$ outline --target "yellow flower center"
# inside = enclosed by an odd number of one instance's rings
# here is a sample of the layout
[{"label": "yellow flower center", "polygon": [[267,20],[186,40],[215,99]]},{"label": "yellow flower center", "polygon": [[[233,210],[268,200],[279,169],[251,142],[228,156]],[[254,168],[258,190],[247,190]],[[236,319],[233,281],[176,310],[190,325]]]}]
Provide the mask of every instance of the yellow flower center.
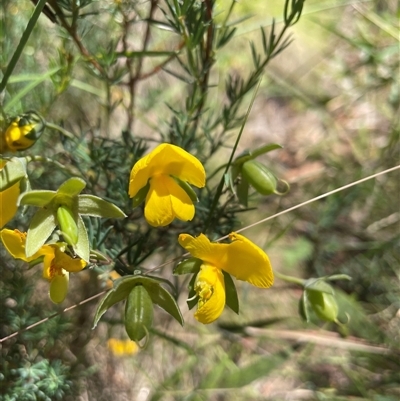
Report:
[{"label": "yellow flower center", "polygon": [[50,266],[49,271],[49,276],[50,282],[56,275],[63,276],[65,275],[62,268],[56,265],[55,259],[53,259]]},{"label": "yellow flower center", "polygon": [[199,298],[198,307],[200,308],[210,299],[213,294],[214,290],[212,285],[211,285],[207,282],[203,280],[198,280],[195,286],[195,290],[200,299]]}]

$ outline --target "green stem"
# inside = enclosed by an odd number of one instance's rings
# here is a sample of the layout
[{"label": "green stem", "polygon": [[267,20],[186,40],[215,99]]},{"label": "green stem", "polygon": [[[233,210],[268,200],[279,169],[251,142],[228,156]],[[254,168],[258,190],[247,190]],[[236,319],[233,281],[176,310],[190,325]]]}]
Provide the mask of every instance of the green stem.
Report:
[{"label": "green stem", "polygon": [[282,274],[276,271],[274,271],[274,275],[282,280],[286,281],[287,282],[297,284],[301,286],[304,286],[305,281],[304,279],[296,278],[298,277],[289,276]]},{"label": "green stem", "polygon": [[225,180],[225,176],[229,170],[231,165],[237,148],[243,132],[246,123],[255,100],[256,95],[258,91],[261,81],[259,78],[258,84],[253,94],[253,96],[247,111],[243,122],[241,128],[237,137],[233,148],[228,162],[226,165],[225,171],[223,175],[219,184],[212,203],[206,224],[205,225],[204,232],[207,231],[213,218],[213,215],[216,208],[224,186]]},{"label": "green stem", "polygon": [[54,129],[55,130],[59,132],[65,136],[71,139],[75,139],[75,136],[71,133],[68,131],[67,131],[61,127],[55,124],[51,123],[50,123],[46,121],[45,124],[46,128]]},{"label": "green stem", "polygon": [[47,0],[39,0],[23,34],[19,43],[7,67],[2,80],[0,84],[0,95],[4,91],[8,81],[21,55],[24,48],[43,9],[45,5]]}]

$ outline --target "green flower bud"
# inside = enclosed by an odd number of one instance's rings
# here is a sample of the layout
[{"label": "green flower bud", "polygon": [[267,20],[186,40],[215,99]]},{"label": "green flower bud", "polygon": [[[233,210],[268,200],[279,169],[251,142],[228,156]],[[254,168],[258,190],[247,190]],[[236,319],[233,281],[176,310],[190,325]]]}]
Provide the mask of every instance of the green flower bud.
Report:
[{"label": "green flower bud", "polygon": [[127,298],[125,309],[125,328],[127,333],[131,340],[138,342],[149,335],[149,329],[151,328],[153,321],[153,304],[152,299],[143,285],[140,284],[133,287]]},{"label": "green flower bud", "polygon": [[247,180],[250,185],[259,193],[263,195],[268,195],[276,193],[277,186],[278,182],[275,176],[268,170],[266,166],[255,160],[249,160],[243,164],[241,172],[243,177]]},{"label": "green flower bud", "polygon": [[72,246],[78,243],[78,228],[77,223],[73,214],[70,208],[64,205],[60,205],[57,209],[57,220],[64,237],[65,241]]},{"label": "green flower bud", "polygon": [[328,293],[314,290],[308,290],[308,288],[305,292],[305,300],[310,308],[314,311],[318,318],[325,321],[332,322],[336,322],[338,317],[339,309],[335,298],[333,294]]}]

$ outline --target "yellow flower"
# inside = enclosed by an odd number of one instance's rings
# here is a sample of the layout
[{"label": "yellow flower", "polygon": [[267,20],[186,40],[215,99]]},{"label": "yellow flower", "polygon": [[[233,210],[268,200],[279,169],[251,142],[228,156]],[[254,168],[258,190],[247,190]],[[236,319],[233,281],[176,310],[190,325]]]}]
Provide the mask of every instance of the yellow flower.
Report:
[{"label": "yellow flower", "polygon": [[[9,221],[13,218],[17,211],[17,201],[20,194],[20,181],[10,187],[0,192],[0,228],[4,227]],[[8,161],[0,160],[0,171]]]},{"label": "yellow flower", "polygon": [[8,127],[3,136],[2,141],[3,142],[0,146],[1,151],[9,151],[13,152],[20,151],[27,149],[33,145],[43,132],[44,126],[44,122],[41,116],[40,116],[35,112],[31,111],[19,116],[15,117]]},{"label": "yellow flower", "polygon": [[193,219],[195,212],[193,201],[186,190],[178,183],[180,179],[183,184],[189,183],[197,187],[205,187],[205,170],[201,163],[198,159],[179,147],[169,144],[161,144],[154,149],[151,153],[141,159],[133,166],[130,177],[129,190],[129,196],[134,197],[149,184],[145,202],[145,217],[149,224],[153,226],[165,226],[171,223],[175,217],[184,221],[188,221]]},{"label": "yellow flower", "polygon": [[225,291],[224,278],[222,270],[230,274],[239,280],[246,281],[257,287],[266,288],[272,286],[274,280],[272,268],[268,256],[262,250],[249,240],[243,236],[236,233],[230,233],[229,238],[232,242],[228,244],[211,243],[207,237],[203,234],[195,238],[188,234],[180,234],[179,239],[180,245],[190,252],[192,256],[204,261],[196,278],[194,289],[199,297],[198,308],[195,314],[195,318],[201,323],[208,324],[216,320],[221,314],[225,305]]},{"label": "yellow flower", "polygon": [[68,290],[69,272],[79,272],[86,266],[86,262],[79,258],[73,258],[64,252],[66,247],[64,243],[47,244],[43,245],[33,256],[26,257],[25,253],[26,233],[15,230],[4,229],[0,231],[0,236],[3,243],[8,252],[16,259],[20,259],[28,263],[43,257],[43,277],[50,282],[50,292],[49,290],[50,299],[55,303],[61,303],[65,298]]},{"label": "yellow flower", "polygon": [[113,354],[117,356],[132,355],[136,354],[138,351],[138,346],[134,341],[128,340],[122,340],[114,338],[110,338],[107,343],[107,345],[110,350]]}]

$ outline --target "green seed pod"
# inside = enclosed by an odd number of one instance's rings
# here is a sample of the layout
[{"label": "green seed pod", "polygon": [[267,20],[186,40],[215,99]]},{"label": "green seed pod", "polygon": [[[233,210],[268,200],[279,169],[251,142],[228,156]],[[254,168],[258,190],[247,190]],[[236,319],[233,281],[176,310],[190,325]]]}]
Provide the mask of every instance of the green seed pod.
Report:
[{"label": "green seed pod", "polygon": [[308,304],[320,319],[326,321],[333,322],[337,321],[339,310],[335,297],[332,294],[324,292],[312,290],[305,290]]},{"label": "green seed pod", "polygon": [[141,341],[145,337],[147,337],[153,322],[153,304],[150,296],[143,285],[140,284],[133,287],[128,296],[125,307],[125,328],[127,333],[131,340],[137,342]]},{"label": "green seed pod", "polygon": [[57,220],[64,237],[65,237],[65,241],[71,245],[77,244],[78,240],[78,228],[77,223],[72,212],[68,207],[64,205],[60,205],[57,209]]},{"label": "green seed pod", "polygon": [[275,176],[268,170],[266,166],[255,160],[249,160],[243,164],[241,172],[243,177],[247,180],[250,185],[259,193],[263,195],[269,195],[277,192],[277,186],[278,182]]}]

